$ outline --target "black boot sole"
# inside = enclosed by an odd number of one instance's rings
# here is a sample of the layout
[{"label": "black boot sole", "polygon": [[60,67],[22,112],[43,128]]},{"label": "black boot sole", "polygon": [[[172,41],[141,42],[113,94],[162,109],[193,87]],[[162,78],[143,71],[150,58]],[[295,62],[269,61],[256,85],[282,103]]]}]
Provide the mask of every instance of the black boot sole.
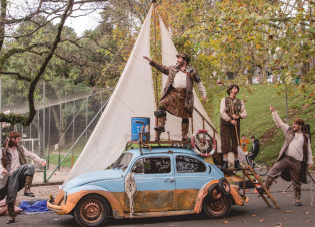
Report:
[{"label": "black boot sole", "polygon": [[24,196],[35,197],[33,193],[24,193]]},{"label": "black boot sole", "polygon": [[6,224],[10,224],[15,222],[15,220],[7,220]]}]

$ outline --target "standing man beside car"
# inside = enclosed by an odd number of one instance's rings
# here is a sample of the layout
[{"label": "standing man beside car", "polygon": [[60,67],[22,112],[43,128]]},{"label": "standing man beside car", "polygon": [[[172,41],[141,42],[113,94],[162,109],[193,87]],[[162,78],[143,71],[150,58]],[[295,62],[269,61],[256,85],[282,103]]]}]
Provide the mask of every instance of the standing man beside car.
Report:
[{"label": "standing man beside car", "polygon": [[221,116],[220,121],[221,146],[221,148],[223,155],[223,164],[220,170],[224,170],[228,168],[228,153],[231,152],[231,140],[232,142],[232,151],[234,154],[235,159],[234,168],[241,170],[242,168],[239,161],[238,157],[238,153],[237,149],[240,136],[240,120],[245,118],[247,115],[244,104],[241,100],[236,98],[236,97],[239,92],[239,86],[233,84],[228,87],[227,92],[229,96],[221,100],[220,113]]},{"label": "standing man beside car", "polygon": [[288,181],[291,179],[295,193],[295,206],[301,206],[302,204],[300,200],[301,192],[301,183],[307,183],[307,175],[308,167],[311,168],[313,163],[312,156],[312,152],[307,128],[304,124],[304,120],[297,118],[293,121],[293,126],[291,127],[284,123],[283,123],[274,107],[270,106],[272,113],[273,118],[277,126],[281,128],[285,135],[285,140],[283,145],[280,151],[277,161],[269,173],[267,178],[265,182],[265,186],[267,190],[270,188],[274,180],[280,176]]}]

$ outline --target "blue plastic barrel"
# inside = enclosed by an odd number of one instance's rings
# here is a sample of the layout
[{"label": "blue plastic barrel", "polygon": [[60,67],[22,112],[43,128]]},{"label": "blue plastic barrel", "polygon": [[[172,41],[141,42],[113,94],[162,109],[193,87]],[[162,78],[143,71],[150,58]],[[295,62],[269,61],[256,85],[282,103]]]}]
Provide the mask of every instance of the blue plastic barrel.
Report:
[{"label": "blue plastic barrel", "polygon": [[143,136],[143,140],[150,140],[150,118],[142,117],[132,117],[131,120],[131,140],[134,141],[138,141],[139,139],[139,133],[141,133],[142,127],[143,125],[140,123],[136,123],[136,121],[140,121],[144,123],[145,125],[145,126],[144,132],[146,132],[149,134],[147,139],[146,136]]}]

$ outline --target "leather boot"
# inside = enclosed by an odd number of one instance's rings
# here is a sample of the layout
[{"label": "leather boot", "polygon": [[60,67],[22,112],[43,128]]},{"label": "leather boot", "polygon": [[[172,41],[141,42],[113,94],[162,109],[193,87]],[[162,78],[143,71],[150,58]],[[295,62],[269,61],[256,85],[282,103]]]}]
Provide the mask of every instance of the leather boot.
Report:
[{"label": "leather boot", "polygon": [[24,196],[34,197],[34,195],[31,191],[31,189],[30,191],[32,185],[33,175],[29,175],[31,176],[26,176],[25,185],[25,189]]},{"label": "leather boot", "polygon": [[192,140],[187,136],[189,128],[189,124],[183,123],[182,124],[182,141],[190,142]]},{"label": "leather boot", "polygon": [[274,178],[273,178],[269,176],[268,176],[265,182],[265,187],[268,191],[271,186],[274,180]]},{"label": "leather boot", "polygon": [[9,203],[11,204],[7,204],[7,207],[9,215],[10,218],[7,220],[7,224],[10,224],[15,222],[15,218],[16,216],[14,210],[14,203]]},{"label": "leather boot", "polygon": [[156,136],[155,141],[160,141],[160,136],[162,132],[165,132],[165,128],[164,128],[166,121],[166,115],[164,116],[162,116],[158,118],[158,126],[155,126],[154,129],[157,133],[157,138]]},{"label": "leather boot", "polygon": [[237,170],[242,170],[242,168],[240,164],[239,160],[235,160],[234,167],[235,168],[239,169]]},{"label": "leather boot", "polygon": [[221,169],[223,171],[228,168],[228,161],[223,161],[223,163]]}]

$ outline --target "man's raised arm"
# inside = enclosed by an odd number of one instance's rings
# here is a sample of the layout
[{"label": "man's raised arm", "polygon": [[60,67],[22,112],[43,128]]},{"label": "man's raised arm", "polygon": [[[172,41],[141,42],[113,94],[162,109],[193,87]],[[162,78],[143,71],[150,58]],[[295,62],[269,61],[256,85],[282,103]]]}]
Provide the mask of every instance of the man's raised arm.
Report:
[{"label": "man's raised arm", "polygon": [[170,67],[166,66],[163,65],[155,61],[154,61],[148,57],[144,56],[142,57],[147,60],[151,66],[155,67],[157,70],[166,75],[170,75],[169,74]]},{"label": "man's raised arm", "polygon": [[284,133],[286,133],[289,127],[287,124],[283,123],[278,114],[277,113],[277,112],[273,106],[270,106],[270,111],[272,111],[272,115],[275,122],[277,126],[281,128]]}]

